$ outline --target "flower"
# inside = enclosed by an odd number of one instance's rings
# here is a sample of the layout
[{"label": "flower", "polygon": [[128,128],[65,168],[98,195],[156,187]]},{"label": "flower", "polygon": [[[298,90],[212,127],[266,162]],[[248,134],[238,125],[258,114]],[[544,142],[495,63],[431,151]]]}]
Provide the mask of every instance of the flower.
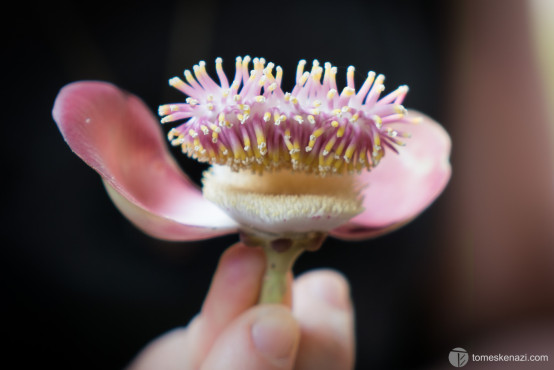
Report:
[{"label": "flower", "polygon": [[178,78],[171,79],[169,83],[189,96],[184,103],[161,105],[159,111],[163,123],[188,119],[169,131],[168,138],[188,155],[213,167],[203,175],[204,195],[181,170],[168,151],[160,126],[150,111],[140,99],[106,82],[84,81],[68,84],[58,93],[53,110],[53,116],[64,138],[74,152],[100,174],[110,197],[122,213],[139,228],[149,235],[166,240],[199,240],[244,230],[272,234],[321,232],[345,239],[356,239],[376,236],[405,224],[424,210],[442,192],[450,177],[450,138],[442,127],[424,114],[408,111],[401,105],[408,90],[404,85],[380,99],[385,76],[370,73],[357,93],[354,86],[354,67],[347,68],[347,85],[339,95],[335,80],[336,68],[327,63],[322,67],[315,60],[310,72],[304,72],[305,61],[299,62],[295,88],[287,94],[281,88],[282,70],[260,58],[253,59],[254,69],[248,70],[250,58],[237,58],[235,79],[229,83],[222,68],[221,58],[216,60],[216,70],[220,83],[216,83],[209,77],[203,61],[194,67],[193,73],[185,71],[186,82]]},{"label": "flower", "polygon": [[[104,82],[77,82],[62,88],[55,102],[53,116],[65,139],[76,154],[100,174],[110,197],[124,215],[147,234],[167,240],[197,240],[239,231],[244,244],[264,247],[267,265],[260,295],[260,303],[281,303],[286,297],[287,275],[301,251],[317,249],[328,234],[345,239],[357,239],[379,235],[405,224],[421,212],[442,192],[450,177],[450,138],[443,128],[425,115],[408,111],[401,105],[408,90],[404,85],[382,98],[384,76],[370,73],[357,93],[354,86],[354,67],[348,67],[347,85],[339,95],[335,79],[336,69],[326,62],[324,69],[314,60],[311,72],[304,72],[305,61],[298,64],[296,84],[290,94],[281,89],[282,70],[269,62],[266,67],[264,58],[253,59],[254,68],[249,70],[250,57],[238,57],[234,81],[229,85],[220,57],[215,61],[219,85],[210,78],[202,61],[194,67],[194,74],[185,70],[186,83],[178,77],[170,79],[170,84],[190,96],[184,102],[159,106],[162,123],[187,119],[169,131],[168,137],[172,145],[181,147],[183,153],[213,166],[204,173],[202,193],[179,168],[169,153],[160,128],[150,111],[140,99]],[[410,144],[405,147],[400,138],[410,138]]]}]

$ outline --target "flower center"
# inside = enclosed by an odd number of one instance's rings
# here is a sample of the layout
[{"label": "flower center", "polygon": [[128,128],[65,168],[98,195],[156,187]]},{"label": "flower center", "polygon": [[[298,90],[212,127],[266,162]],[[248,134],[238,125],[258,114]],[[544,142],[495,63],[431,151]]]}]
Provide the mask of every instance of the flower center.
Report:
[{"label": "flower center", "polygon": [[246,229],[276,234],[299,233],[330,230],[342,224],[363,211],[361,192],[363,185],[354,180],[352,175],[323,177],[317,175],[295,172],[285,170],[268,172],[261,175],[242,170],[234,171],[226,166],[214,166],[204,172],[202,189],[204,197],[216,204],[226,211]]},{"label": "flower center", "polygon": [[380,99],[380,95],[384,88],[384,76],[369,72],[366,80],[357,93],[354,84],[354,67],[350,66],[347,71],[347,85],[339,94],[335,80],[337,69],[326,62],[323,68],[315,59],[310,72],[304,71],[305,61],[300,61],[297,69],[296,84],[290,93],[281,90],[282,69],[271,63],[266,64],[263,58],[253,58],[253,69],[249,69],[250,57],[237,58],[234,80],[230,84],[223,70],[221,57],[215,61],[219,84],[212,80],[205,69],[205,61],[193,67],[194,76],[188,69],[184,73],[187,83],[177,77],[170,79],[171,85],[189,96],[184,103],[163,105],[158,108],[163,123],[187,119],[184,123],[169,130],[168,137],[173,146],[181,146],[183,153],[202,162],[227,166],[236,171],[246,169],[259,173],[280,169],[294,170],[319,175],[354,173],[365,169],[369,170],[377,165],[388,149],[397,151],[395,147],[403,144],[398,138],[410,136],[394,128],[392,124],[413,122],[406,115],[406,110],[401,104],[408,90],[407,86],[402,86]]}]

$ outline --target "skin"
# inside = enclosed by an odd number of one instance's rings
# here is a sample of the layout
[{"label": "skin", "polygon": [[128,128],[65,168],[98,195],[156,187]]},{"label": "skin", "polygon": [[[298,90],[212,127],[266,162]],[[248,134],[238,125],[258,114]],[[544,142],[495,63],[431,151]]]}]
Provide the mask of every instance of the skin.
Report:
[{"label": "skin", "polygon": [[348,283],[341,274],[330,270],[319,270],[307,273],[294,280],[290,275],[286,301],[284,305],[270,304],[256,305],[266,262],[261,249],[248,247],[238,243],[229,248],[222,256],[200,313],[184,328],[178,328],[154,340],[138,355],[128,369],[135,370],[159,368],[168,369],[239,369],[244,370],[301,369],[351,369],[354,365],[354,315]]}]

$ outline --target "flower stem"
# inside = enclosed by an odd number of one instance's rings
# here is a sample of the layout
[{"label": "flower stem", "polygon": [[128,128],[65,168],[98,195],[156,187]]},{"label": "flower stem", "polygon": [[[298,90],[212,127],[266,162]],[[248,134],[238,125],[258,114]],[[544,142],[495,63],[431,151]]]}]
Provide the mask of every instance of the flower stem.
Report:
[{"label": "flower stem", "polygon": [[270,243],[263,246],[266,258],[266,268],[259,299],[259,303],[283,303],[287,290],[287,275],[292,269],[293,264],[304,250],[301,246],[293,245],[284,252],[280,252],[271,247]]},{"label": "flower stem", "polygon": [[242,242],[248,246],[261,246],[264,251],[266,258],[266,268],[258,303],[260,304],[269,303],[283,303],[287,294],[287,279],[288,275],[292,270],[294,263],[304,250],[313,251],[318,250],[326,237],[326,233],[315,232],[280,235],[262,233],[255,231],[242,231],[240,234]]}]

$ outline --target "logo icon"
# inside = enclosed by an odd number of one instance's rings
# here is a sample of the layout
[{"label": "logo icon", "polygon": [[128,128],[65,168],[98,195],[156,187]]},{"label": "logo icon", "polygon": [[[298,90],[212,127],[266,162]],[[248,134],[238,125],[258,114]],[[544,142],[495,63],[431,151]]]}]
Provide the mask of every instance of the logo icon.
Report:
[{"label": "logo icon", "polygon": [[468,362],[469,358],[469,356],[466,350],[462,348],[458,347],[452,350],[449,354],[449,360],[451,364],[455,367],[461,367],[465,366]]}]

